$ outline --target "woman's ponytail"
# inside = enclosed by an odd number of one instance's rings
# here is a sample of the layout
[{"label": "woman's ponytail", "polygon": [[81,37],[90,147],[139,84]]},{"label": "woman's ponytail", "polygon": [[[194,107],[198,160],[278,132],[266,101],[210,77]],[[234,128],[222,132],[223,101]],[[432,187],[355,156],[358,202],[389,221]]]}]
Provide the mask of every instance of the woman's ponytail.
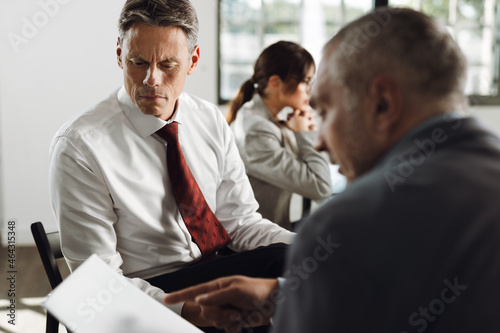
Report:
[{"label": "woman's ponytail", "polygon": [[243,83],[234,99],[230,103],[228,112],[226,116],[226,119],[229,125],[234,121],[237,115],[238,110],[247,102],[251,100],[256,89],[256,85],[251,78]]}]

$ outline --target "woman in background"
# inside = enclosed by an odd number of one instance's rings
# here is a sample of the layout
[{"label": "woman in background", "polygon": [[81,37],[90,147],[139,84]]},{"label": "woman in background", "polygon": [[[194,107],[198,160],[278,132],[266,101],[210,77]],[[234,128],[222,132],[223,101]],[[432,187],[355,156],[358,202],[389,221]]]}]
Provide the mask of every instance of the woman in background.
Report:
[{"label": "woman in background", "polygon": [[[310,92],[315,72],[315,63],[310,53],[296,43],[281,41],[266,48],[260,55],[255,63],[253,76],[241,86],[237,95],[230,103],[227,119],[235,136],[236,142],[256,197],[260,205],[259,212],[265,217],[286,228],[291,229],[289,212],[292,192],[313,200],[323,199],[332,194],[329,165],[324,156],[316,151],[313,146],[317,134],[316,129],[315,113],[309,105]],[[286,116],[281,113],[287,106],[292,112]]]}]

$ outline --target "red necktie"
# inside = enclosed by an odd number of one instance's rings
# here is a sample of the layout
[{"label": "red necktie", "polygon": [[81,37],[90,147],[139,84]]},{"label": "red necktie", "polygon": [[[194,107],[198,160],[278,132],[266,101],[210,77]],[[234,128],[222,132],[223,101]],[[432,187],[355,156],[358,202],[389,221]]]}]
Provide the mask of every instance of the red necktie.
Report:
[{"label": "red necktie", "polygon": [[215,255],[217,251],[226,246],[231,240],[226,231],[208,205],[183,156],[178,139],[178,122],[173,122],[166,125],[156,133],[168,143],[167,150],[167,164],[169,176],[175,199],[182,217],[194,241],[200,249],[202,254],[202,259],[208,259]]}]

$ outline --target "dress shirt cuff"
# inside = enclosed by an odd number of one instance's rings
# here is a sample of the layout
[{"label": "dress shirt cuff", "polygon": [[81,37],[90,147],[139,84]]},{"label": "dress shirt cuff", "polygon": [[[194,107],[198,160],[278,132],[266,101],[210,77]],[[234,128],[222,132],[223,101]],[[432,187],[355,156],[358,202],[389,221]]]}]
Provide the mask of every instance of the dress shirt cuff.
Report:
[{"label": "dress shirt cuff", "polygon": [[285,282],[286,282],[286,278],[282,277],[278,277],[277,279],[279,284],[279,290],[277,290],[281,292],[283,290]]},{"label": "dress shirt cuff", "polygon": [[[286,281],[286,278],[282,277],[277,277],[278,283],[278,293],[281,293],[283,291],[284,285]],[[271,317],[270,320],[270,324],[273,325],[274,323],[273,317]]]},{"label": "dress shirt cuff", "polygon": [[155,299],[167,307],[174,312],[180,316],[181,316],[183,305],[184,307],[184,302],[171,305],[165,305],[163,301],[167,294],[168,293],[160,292],[155,296]]},{"label": "dress shirt cuff", "polygon": [[272,237],[271,241],[267,244],[259,244],[258,246],[268,245],[276,243],[282,243],[290,245],[294,242],[296,236],[296,232],[290,231],[283,228],[279,226],[275,223],[273,222],[269,222],[274,226],[272,227],[277,227],[277,231],[276,235]]}]

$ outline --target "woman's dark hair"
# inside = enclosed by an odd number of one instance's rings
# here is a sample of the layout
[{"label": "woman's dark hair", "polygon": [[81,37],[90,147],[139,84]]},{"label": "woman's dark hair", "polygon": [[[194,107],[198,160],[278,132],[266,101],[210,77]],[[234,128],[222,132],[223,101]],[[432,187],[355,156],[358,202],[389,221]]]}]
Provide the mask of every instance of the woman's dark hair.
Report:
[{"label": "woman's dark hair", "polygon": [[269,78],[273,75],[278,75],[287,86],[286,92],[294,92],[301,81],[305,79],[311,66],[315,65],[314,60],[310,53],[298,44],[286,41],[280,41],[271,45],[262,51],[254,65],[254,73],[252,77],[243,83],[234,99],[230,103],[228,112],[226,118],[230,125],[236,117],[238,111],[244,103],[252,99],[254,93],[257,92],[260,96],[265,97],[264,91],[267,86]]}]

